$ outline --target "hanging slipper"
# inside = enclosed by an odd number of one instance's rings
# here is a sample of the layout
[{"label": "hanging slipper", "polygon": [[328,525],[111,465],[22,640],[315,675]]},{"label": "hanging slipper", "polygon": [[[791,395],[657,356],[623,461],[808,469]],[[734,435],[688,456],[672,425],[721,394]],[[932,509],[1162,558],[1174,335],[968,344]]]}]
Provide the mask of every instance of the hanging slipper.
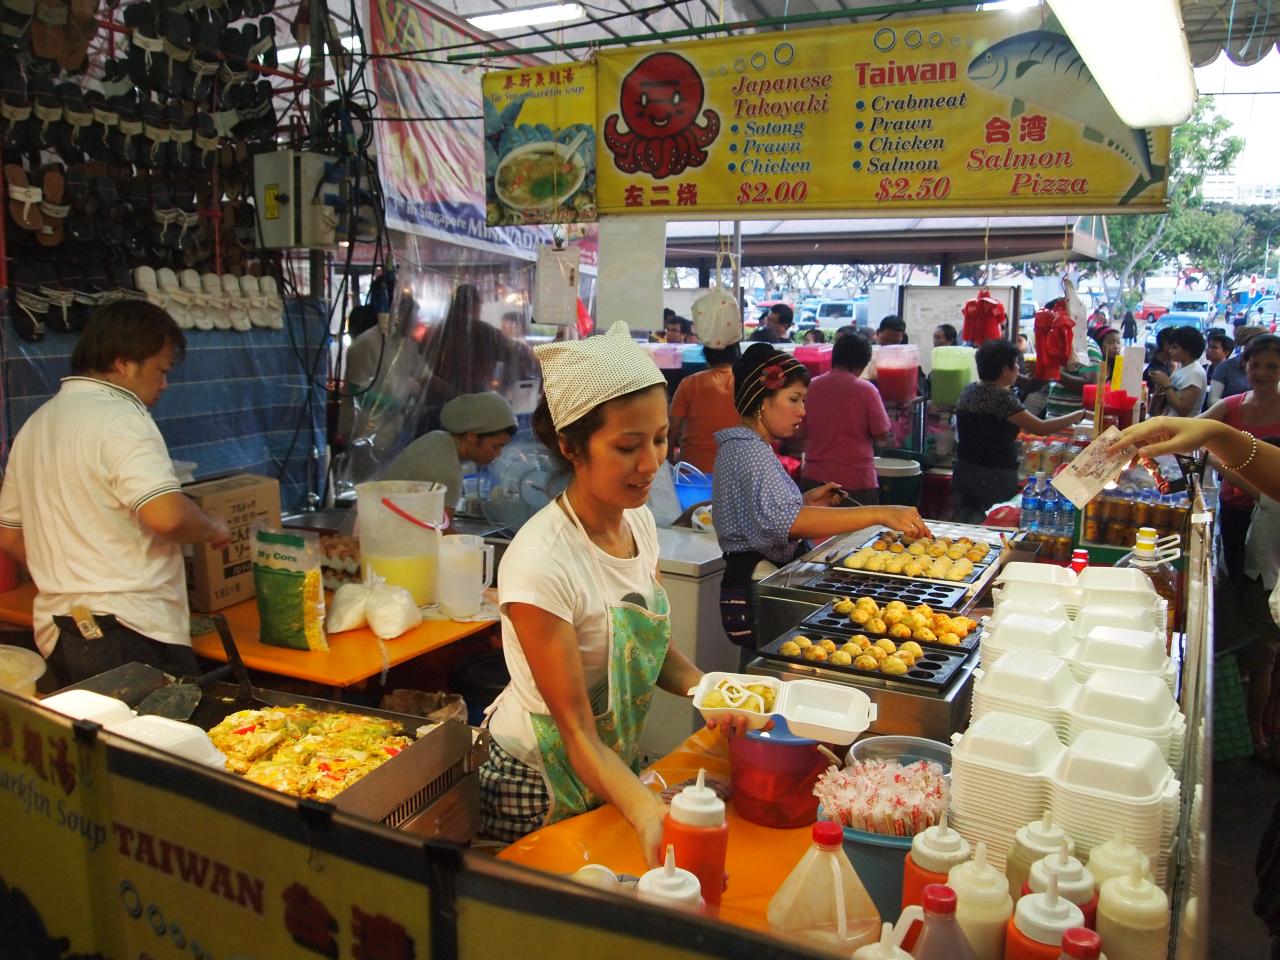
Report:
[{"label": "hanging slipper", "polygon": [[184,90],[190,90],[189,63],[192,54],[191,39],[191,24],[183,14],[171,8],[161,13],[159,22],[165,57],[165,71],[157,88],[166,92],[172,96],[182,96]]},{"label": "hanging slipper", "polygon": [[9,212],[14,221],[23,229],[39,233],[44,228],[44,221],[39,205],[43,198],[42,189],[32,186],[28,181],[26,171],[20,165],[11,163],[3,165],[9,200]]},{"label": "hanging slipper", "polygon": [[137,113],[137,103],[129,96],[113,97],[109,102],[111,107],[119,118],[115,128],[109,135],[109,144],[113,159],[130,166],[138,165],[139,156],[139,144],[142,138],[143,125]]},{"label": "hanging slipper", "polygon": [[240,332],[245,332],[251,329],[253,325],[249,303],[236,276],[229,274],[225,274],[220,278],[227,306],[228,318],[233,329]]},{"label": "hanging slipper", "polygon": [[122,96],[134,89],[135,83],[129,75],[128,64],[126,60],[116,59],[107,59],[104,65],[104,74],[100,81],[103,92],[108,98],[114,98]]},{"label": "hanging slipper", "polygon": [[46,76],[31,76],[28,81],[28,91],[33,103],[32,138],[32,146],[42,149],[55,147],[53,134],[54,126],[63,120],[63,106],[56,93],[53,82]]},{"label": "hanging slipper", "polygon": [[[125,245],[126,239],[122,207],[119,202],[119,195],[116,183],[112,178],[104,175],[92,177],[91,183],[96,197],[95,229],[99,238],[110,251]],[[133,256],[140,256],[144,250],[129,251]]]},{"label": "hanging slipper", "polygon": [[193,145],[194,132],[184,113],[181,103],[175,100],[166,109],[166,115],[170,136],[170,168],[183,173],[191,169],[193,160]]},{"label": "hanging slipper", "polygon": [[0,5],[0,40],[7,49],[15,53],[25,48],[35,9],[35,0],[5,0]]},{"label": "hanging slipper", "polygon": [[27,281],[36,285],[38,294],[48,303],[45,319],[46,328],[59,332],[72,333],[71,314],[75,298],[73,289],[63,282],[53,264],[45,262],[39,262],[28,265]]},{"label": "hanging slipper", "polygon": [[44,222],[42,228],[37,234],[37,240],[43,246],[50,247],[59,245],[63,242],[65,222],[71,210],[70,206],[63,202],[65,193],[65,169],[59,165],[48,165],[41,168],[38,174],[41,181],[42,200],[40,202],[40,209]]},{"label": "hanging slipper", "polygon": [[284,302],[280,295],[276,279],[270,275],[264,275],[258,279],[259,288],[266,303],[267,313],[270,319],[268,325],[270,329],[279,330],[284,329],[285,307]]},{"label": "hanging slipper", "polygon": [[188,298],[188,314],[194,327],[199,330],[210,330],[214,328],[214,320],[210,302],[202,287],[199,274],[193,269],[184,269],[179,276],[179,281],[182,289]]},{"label": "hanging slipper", "polygon": [[258,29],[259,40],[254,49],[253,56],[257,57],[263,65],[273,69],[278,68],[277,46],[275,41],[276,25],[275,19],[270,16],[263,16],[259,22]]},{"label": "hanging slipper", "polygon": [[222,95],[224,96],[238,84],[248,81],[251,75],[248,69],[247,62],[250,46],[256,38],[256,26],[252,41],[241,31],[233,27],[226,27],[220,33],[219,48],[224,57],[220,73],[222,81]]},{"label": "hanging slipper", "polygon": [[127,56],[129,73],[136,86],[146,90],[152,87],[152,77],[158,73],[163,77],[163,73],[164,43],[158,35],[155,12],[150,3],[141,0],[125,7],[123,14],[125,25],[131,29],[129,50]]},{"label": "hanging slipper", "polygon": [[239,277],[239,285],[242,298],[252,326],[264,329],[270,328],[271,319],[265,299],[261,294],[257,278],[249,274]]},{"label": "hanging slipper", "polygon": [[214,78],[217,74],[221,64],[218,56],[219,30],[217,25],[208,21],[200,21],[195,29],[192,42],[193,50],[189,63],[191,79],[190,99],[202,104],[208,103]]},{"label": "hanging slipper", "polygon": [[57,85],[56,92],[63,105],[63,123],[56,127],[54,137],[65,160],[70,152],[80,153],[85,151],[90,129],[95,125],[93,110],[88,104],[79,86],[74,83],[67,82]]},{"label": "hanging slipper", "polygon": [[148,302],[156,306],[167,309],[167,301],[162,295],[159,288],[156,269],[148,265],[141,265],[134,268],[132,272],[133,284],[139,294]]},{"label": "hanging slipper", "polygon": [[15,331],[25,341],[35,343],[44,340],[46,329],[45,321],[49,308],[49,302],[36,289],[16,283],[11,317]]},{"label": "hanging slipper", "polygon": [[148,100],[139,103],[139,113],[143,127],[143,138],[139,153],[140,165],[155,169],[161,169],[166,165],[167,157],[166,146],[170,139],[169,129],[165,124],[162,108],[159,104]]},{"label": "hanging slipper", "polygon": [[72,312],[71,322],[74,330],[80,331],[98,307],[115,299],[115,292],[111,287],[111,282],[105,270],[99,266],[89,266],[85,271],[80,283],[76,289],[75,302]]},{"label": "hanging slipper", "polygon": [[32,114],[32,107],[28,98],[26,81],[20,71],[6,70],[0,76],[0,120],[3,120],[3,130],[0,136],[4,151],[10,153],[21,153],[30,148],[30,121]]},{"label": "hanging slipper", "polygon": [[200,275],[201,286],[204,293],[210,319],[216,329],[227,329],[231,327],[231,321],[227,299],[223,291],[220,277],[212,272],[205,272]]},{"label": "hanging slipper", "polygon": [[64,71],[71,73],[80,72],[86,66],[89,48],[98,31],[97,12],[99,0],[70,0],[70,5],[65,45],[59,64]]},{"label": "hanging slipper", "polygon": [[108,102],[104,94],[98,90],[91,89],[84,92],[85,103],[92,111],[94,122],[88,131],[82,131],[85,152],[94,159],[105,163],[110,161],[113,156],[110,144],[111,137],[119,121],[119,117]]},{"label": "hanging slipper", "polygon": [[190,294],[182,289],[177,276],[173,270],[167,267],[163,267],[155,271],[158,290],[165,309],[181,329],[188,330],[195,326],[189,310],[192,301]]},{"label": "hanging slipper", "polygon": [[212,115],[207,112],[200,112],[196,114],[193,138],[195,150],[194,166],[206,171],[211,170],[218,161],[222,144],[214,125]]},{"label": "hanging slipper", "polygon": [[30,26],[31,51],[38,57],[57,63],[63,57],[68,41],[66,33],[69,20],[69,3],[65,0],[37,0],[33,19]]}]

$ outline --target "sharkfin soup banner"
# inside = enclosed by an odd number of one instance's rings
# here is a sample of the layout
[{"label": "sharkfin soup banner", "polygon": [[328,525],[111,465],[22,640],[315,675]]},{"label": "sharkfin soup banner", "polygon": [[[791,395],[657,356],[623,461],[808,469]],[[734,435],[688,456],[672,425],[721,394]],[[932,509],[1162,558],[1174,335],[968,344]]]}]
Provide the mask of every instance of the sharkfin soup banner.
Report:
[{"label": "sharkfin soup banner", "polygon": [[596,60],[597,205],[601,213],[762,217],[821,211],[890,216],[906,210],[1000,213],[1032,209],[1047,212],[1158,211],[1165,208],[1170,129],[1132,130],[1121,122],[1065,34],[1044,24],[1037,12],[1003,12],[914,18],[832,29],[799,30],[604,52]]}]

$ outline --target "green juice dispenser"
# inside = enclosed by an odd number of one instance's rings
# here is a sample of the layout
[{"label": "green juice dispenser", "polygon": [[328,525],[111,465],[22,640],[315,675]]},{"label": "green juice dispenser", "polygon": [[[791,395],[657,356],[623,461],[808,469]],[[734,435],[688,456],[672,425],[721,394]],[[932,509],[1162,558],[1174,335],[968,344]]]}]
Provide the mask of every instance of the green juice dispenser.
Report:
[{"label": "green juice dispenser", "polygon": [[931,400],[936,406],[954,407],[961,392],[976,379],[975,348],[964,346],[945,346],[933,348],[931,357]]}]

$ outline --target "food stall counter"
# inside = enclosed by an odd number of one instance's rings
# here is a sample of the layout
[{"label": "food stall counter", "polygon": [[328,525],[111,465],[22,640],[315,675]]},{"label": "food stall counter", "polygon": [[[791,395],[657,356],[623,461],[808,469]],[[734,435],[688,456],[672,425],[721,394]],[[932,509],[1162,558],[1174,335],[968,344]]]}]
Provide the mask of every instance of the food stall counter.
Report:
[{"label": "food stall counter", "polygon": [[[731,799],[725,811],[729,834],[726,868],[729,878],[718,916],[721,921],[756,930],[768,931],[766,913],[769,900],[811,844],[811,826],[779,830],[754,824],[737,815]],[[589,862],[603,864],[618,873],[642,874],[647,870],[639,843],[631,826],[614,806],[607,804],[588,813],[545,827],[508,846],[498,858],[551,873],[570,874]],[[658,789],[695,778],[702,767],[708,775],[728,783],[730,775],[727,743],[720,733],[703,728],[690,736],[674,751],[657,761],[641,778]]]}]

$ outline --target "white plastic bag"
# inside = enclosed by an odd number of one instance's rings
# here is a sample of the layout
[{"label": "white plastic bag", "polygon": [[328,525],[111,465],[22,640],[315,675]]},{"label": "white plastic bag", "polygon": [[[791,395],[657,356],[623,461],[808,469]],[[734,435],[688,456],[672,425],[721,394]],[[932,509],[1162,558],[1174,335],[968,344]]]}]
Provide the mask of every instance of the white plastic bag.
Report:
[{"label": "white plastic bag", "polygon": [[366,602],[371,590],[371,585],[351,582],[340,585],[332,598],[326,620],[327,632],[336,633],[357,629],[366,625]]},{"label": "white plastic bag", "polygon": [[680,517],[683,512],[675,490],[673,469],[671,463],[663,463],[652,481],[648,504],[658,527],[669,527]]},{"label": "white plastic bag", "polygon": [[368,625],[375,635],[384,640],[396,638],[423,621],[422,615],[407,589],[380,581],[369,587],[364,610]]}]

